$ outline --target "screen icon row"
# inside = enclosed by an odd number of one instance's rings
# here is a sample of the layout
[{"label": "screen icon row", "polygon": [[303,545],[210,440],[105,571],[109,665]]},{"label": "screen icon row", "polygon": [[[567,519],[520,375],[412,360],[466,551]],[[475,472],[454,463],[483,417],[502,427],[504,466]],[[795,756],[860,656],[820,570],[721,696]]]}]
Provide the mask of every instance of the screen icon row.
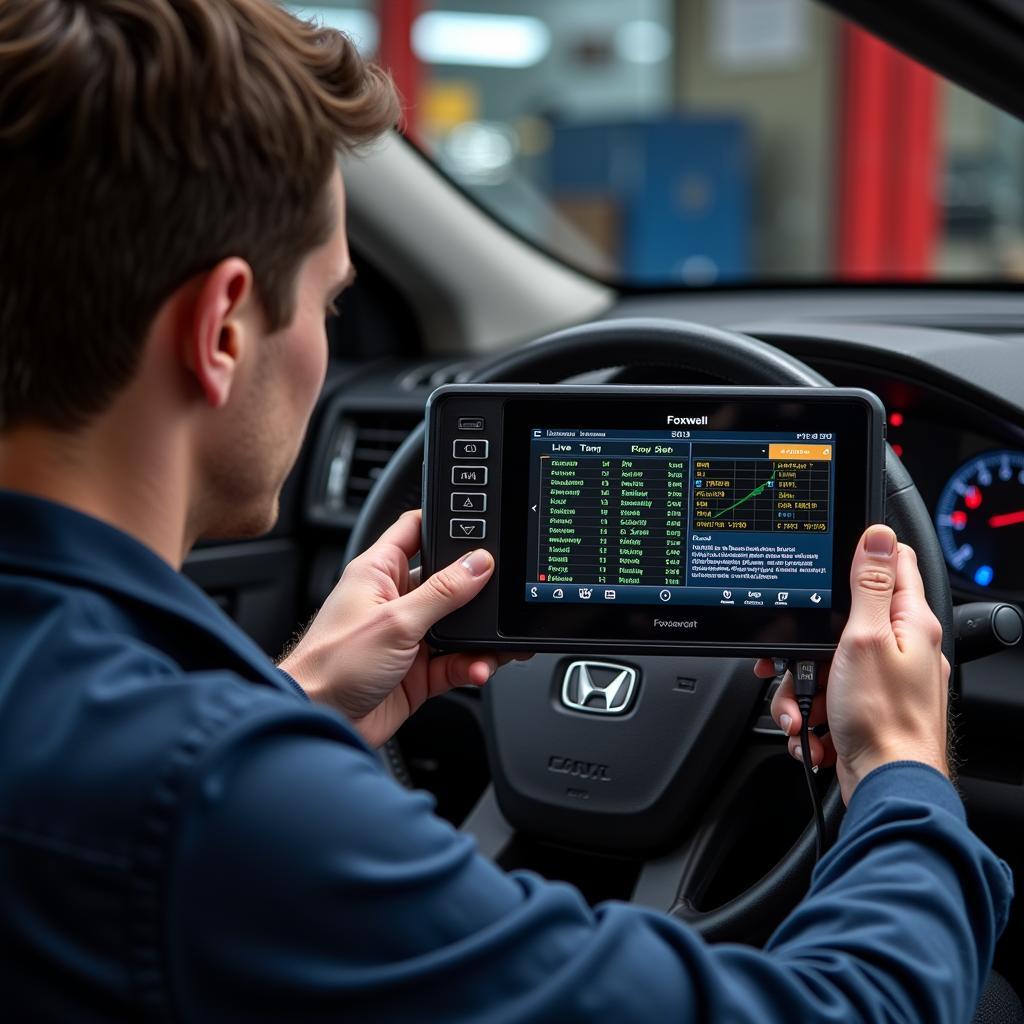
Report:
[{"label": "screen icon row", "polygon": [[[615,600],[617,596],[617,590],[610,588],[596,588],[590,587],[568,588],[557,587],[551,590],[548,596],[555,600],[563,600],[569,594],[574,594],[578,600],[591,600],[597,592],[598,599]],[[533,584],[530,588],[530,597],[535,598],[540,598],[539,587]]]},{"label": "screen icon row", "polygon": [[628,604],[717,605],[731,607],[783,609],[794,608],[830,607],[831,591],[761,589],[745,588],[719,588],[699,586],[663,587],[644,585],[619,585],[555,583],[542,580],[526,584],[526,596],[528,600],[570,603],[595,603],[614,602]]}]

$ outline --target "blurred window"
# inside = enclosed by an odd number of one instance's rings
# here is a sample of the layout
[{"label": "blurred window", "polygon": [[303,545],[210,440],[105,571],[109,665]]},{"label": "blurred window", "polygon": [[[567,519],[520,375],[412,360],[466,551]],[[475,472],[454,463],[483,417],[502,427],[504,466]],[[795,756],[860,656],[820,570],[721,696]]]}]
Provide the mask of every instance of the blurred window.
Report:
[{"label": "blurred window", "polygon": [[364,52],[390,67],[406,101],[406,135],[492,214],[548,252],[599,277],[633,285],[854,280],[1003,280],[1024,278],[1024,125],[951,84],[811,0],[497,0],[482,2],[379,1],[287,5],[350,32]]}]

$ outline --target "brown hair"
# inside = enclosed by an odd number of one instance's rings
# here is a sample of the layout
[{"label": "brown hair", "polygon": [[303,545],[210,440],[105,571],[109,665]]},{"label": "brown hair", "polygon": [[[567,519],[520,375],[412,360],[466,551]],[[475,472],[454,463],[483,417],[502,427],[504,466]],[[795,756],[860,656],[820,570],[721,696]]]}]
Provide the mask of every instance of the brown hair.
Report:
[{"label": "brown hair", "polygon": [[398,101],[387,74],[362,59],[350,39],[334,30],[303,22],[268,0],[4,0],[0,7],[0,430],[31,419],[59,428],[73,428],[103,409],[133,374],[146,330],[162,302],[190,277],[232,254],[248,260],[271,330],[288,322],[294,312],[294,281],[303,256],[329,237],[334,217],[327,186],[337,150],[352,149],[377,137],[398,119]]}]

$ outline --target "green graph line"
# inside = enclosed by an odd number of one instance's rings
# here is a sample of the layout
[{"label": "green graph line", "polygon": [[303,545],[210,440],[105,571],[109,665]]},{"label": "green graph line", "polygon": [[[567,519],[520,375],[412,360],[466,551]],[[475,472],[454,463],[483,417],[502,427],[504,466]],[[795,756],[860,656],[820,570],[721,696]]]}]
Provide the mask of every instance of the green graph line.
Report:
[{"label": "green graph line", "polygon": [[743,504],[747,501],[762,494],[764,491],[775,479],[776,471],[773,470],[771,477],[766,481],[756,487],[752,490],[743,498],[712,516],[712,519],[716,519]]}]

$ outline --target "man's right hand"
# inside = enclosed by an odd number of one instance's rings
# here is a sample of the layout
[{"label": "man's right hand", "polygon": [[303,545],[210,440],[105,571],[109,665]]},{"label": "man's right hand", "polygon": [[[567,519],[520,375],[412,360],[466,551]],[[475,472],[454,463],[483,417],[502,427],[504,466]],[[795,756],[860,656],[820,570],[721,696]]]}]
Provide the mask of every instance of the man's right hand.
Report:
[{"label": "man's right hand", "polygon": [[[870,526],[860,541],[851,569],[852,610],[827,676],[811,710],[811,725],[827,720],[830,732],[823,740],[811,734],[811,760],[816,764],[835,763],[844,800],[848,802],[859,782],[873,769],[891,761],[908,760],[923,762],[947,775],[947,691],[950,667],[941,650],[942,628],[927,603],[914,550],[896,541],[895,534],[887,526]],[[792,678],[787,674],[772,703],[772,716],[789,737],[790,753],[799,758],[800,712],[793,695]],[[772,662],[762,659],[754,669],[761,678],[773,675]]]}]

